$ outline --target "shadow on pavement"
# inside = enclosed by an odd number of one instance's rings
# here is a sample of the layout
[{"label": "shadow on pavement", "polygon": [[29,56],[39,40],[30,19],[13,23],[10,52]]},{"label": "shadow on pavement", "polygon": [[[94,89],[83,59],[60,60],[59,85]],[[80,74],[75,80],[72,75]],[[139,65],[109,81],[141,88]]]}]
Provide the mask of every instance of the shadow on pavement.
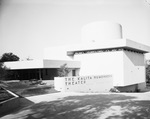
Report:
[{"label": "shadow on pavement", "polygon": [[[35,103],[33,103],[33,102],[24,97],[20,96],[19,97],[17,101],[17,103],[20,103],[19,104],[19,106],[16,106],[18,107],[13,110],[8,111],[1,114],[0,112],[0,117],[4,116],[5,115],[11,114],[12,113],[17,112],[22,109]],[[6,108],[8,108],[7,106]],[[10,106],[11,108],[11,105]],[[17,104],[17,105],[18,105],[18,104]]]},{"label": "shadow on pavement", "polygon": [[15,119],[19,118],[24,119],[73,119],[116,119],[127,119],[125,118],[132,119],[141,119],[150,118],[150,101],[144,101],[146,100],[140,101],[131,100],[135,98],[136,97],[127,96],[119,94],[96,94],[98,95],[93,95],[73,96],[69,96],[59,100],[55,101],[46,102],[42,102],[35,104],[33,104],[9,115],[3,117],[2,119]]}]

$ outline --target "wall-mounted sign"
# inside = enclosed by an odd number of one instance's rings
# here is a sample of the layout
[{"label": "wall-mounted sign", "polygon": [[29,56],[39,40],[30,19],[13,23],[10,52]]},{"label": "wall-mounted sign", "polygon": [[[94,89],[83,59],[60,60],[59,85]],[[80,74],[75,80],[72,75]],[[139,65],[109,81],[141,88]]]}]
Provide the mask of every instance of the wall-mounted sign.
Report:
[{"label": "wall-mounted sign", "polygon": [[98,76],[84,76],[70,77],[65,77],[65,84],[66,86],[73,85],[77,85],[84,84],[89,80],[97,79],[100,80],[104,78],[112,77],[112,75],[100,75]]},{"label": "wall-mounted sign", "polygon": [[62,91],[65,91],[86,92],[109,92],[110,89],[113,88],[113,75],[96,75],[92,76],[85,76],[69,77],[55,77],[54,84],[56,90],[64,92]]}]

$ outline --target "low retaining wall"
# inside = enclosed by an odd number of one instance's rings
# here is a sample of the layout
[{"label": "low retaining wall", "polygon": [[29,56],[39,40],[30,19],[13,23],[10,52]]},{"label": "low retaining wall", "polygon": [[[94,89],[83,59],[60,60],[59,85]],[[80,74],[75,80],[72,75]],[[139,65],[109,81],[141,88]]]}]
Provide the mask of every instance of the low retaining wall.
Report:
[{"label": "low retaining wall", "polygon": [[54,86],[56,90],[64,92],[70,92],[68,91],[73,92],[109,92],[112,87],[113,89],[113,79],[112,75],[101,75],[97,76],[85,76],[69,77],[55,77],[54,80]]}]

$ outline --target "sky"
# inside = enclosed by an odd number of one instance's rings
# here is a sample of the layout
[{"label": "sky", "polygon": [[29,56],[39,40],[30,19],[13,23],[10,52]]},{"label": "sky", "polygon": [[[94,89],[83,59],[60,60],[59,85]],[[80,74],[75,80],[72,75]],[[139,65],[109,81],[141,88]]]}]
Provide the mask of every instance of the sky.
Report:
[{"label": "sky", "polygon": [[[4,53],[8,52],[12,52],[18,56],[23,60],[27,58],[36,59],[43,59],[43,52],[44,48],[53,46],[57,46],[77,44],[81,42],[81,30],[83,26],[89,23],[97,21],[107,21],[116,22],[121,24],[123,29],[123,38],[127,38],[134,41],[150,46],[150,0],[0,0],[0,57]],[[150,54],[146,56],[150,59]]]}]

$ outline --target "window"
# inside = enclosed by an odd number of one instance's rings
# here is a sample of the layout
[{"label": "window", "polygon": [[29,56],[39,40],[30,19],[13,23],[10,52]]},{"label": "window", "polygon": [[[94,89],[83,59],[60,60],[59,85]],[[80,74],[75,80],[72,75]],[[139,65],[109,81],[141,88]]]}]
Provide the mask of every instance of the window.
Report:
[{"label": "window", "polygon": [[76,70],[72,70],[72,76],[76,76]]}]

